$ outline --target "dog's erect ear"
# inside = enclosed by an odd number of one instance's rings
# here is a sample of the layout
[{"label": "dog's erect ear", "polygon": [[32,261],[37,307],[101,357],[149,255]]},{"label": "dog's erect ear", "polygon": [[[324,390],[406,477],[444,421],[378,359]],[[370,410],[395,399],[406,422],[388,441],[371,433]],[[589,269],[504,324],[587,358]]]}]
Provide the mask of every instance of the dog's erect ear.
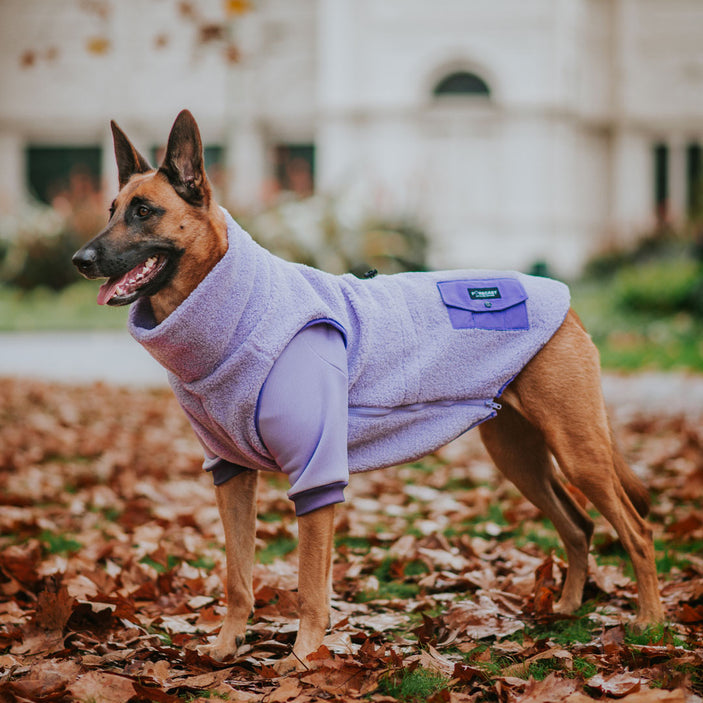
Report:
[{"label": "dog's erect ear", "polygon": [[194,205],[207,205],[210,200],[210,188],[204,168],[202,142],[197,124],[191,113],[187,110],[183,110],[176,119],[170,133],[165,158],[159,170],[165,174],[172,186],[183,199]]},{"label": "dog's erect ear", "polygon": [[120,189],[124,186],[133,174],[137,173],[143,173],[152,170],[152,167],[146,159],[138,152],[115,122],[111,121],[115,153],[118,168],[119,182]]}]

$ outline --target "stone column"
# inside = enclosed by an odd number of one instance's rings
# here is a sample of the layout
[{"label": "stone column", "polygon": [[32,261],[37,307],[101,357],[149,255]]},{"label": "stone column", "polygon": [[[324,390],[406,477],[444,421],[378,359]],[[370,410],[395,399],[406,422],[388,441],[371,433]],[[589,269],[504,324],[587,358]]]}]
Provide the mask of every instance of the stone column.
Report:
[{"label": "stone column", "polygon": [[17,211],[26,198],[26,169],[22,139],[18,133],[12,132],[5,132],[0,134],[0,214],[9,214]]},{"label": "stone column", "polygon": [[354,147],[354,128],[351,115],[353,110],[355,71],[354,67],[355,27],[355,0],[318,0],[318,73],[317,80],[318,122],[316,138],[316,177],[319,191],[333,191],[344,185],[353,175],[355,161],[358,156]]},{"label": "stone column", "polygon": [[259,207],[262,203],[266,181],[270,178],[265,131],[257,99],[257,84],[258,78],[255,59],[260,48],[261,34],[260,19],[255,11],[235,21],[230,28],[236,45],[241,52],[240,60],[228,69],[226,79],[225,120],[224,133],[227,177],[226,188],[226,205],[235,209],[253,209]]},{"label": "stone column", "polygon": [[614,236],[615,243],[626,244],[644,233],[654,223],[654,176],[652,147],[646,136],[621,125],[613,133],[611,145],[611,179],[610,230]]}]

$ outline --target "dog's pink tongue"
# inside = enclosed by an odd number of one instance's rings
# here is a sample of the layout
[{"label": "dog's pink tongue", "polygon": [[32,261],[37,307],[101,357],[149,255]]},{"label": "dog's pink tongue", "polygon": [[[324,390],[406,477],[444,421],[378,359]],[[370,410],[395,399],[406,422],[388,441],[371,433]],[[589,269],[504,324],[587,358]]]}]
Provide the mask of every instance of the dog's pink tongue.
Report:
[{"label": "dog's pink tongue", "polygon": [[111,278],[101,285],[97,297],[97,302],[99,305],[103,305],[107,304],[114,294],[124,277],[124,276],[117,278]]}]

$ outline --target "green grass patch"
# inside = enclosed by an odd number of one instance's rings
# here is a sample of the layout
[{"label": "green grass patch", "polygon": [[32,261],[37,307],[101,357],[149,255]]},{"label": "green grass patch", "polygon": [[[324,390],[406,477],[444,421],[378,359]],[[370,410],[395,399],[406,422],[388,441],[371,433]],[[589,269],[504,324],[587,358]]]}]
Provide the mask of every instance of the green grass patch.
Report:
[{"label": "green grass patch", "polygon": [[262,513],[257,516],[260,521],[267,523],[281,522],[283,518],[280,513],[270,512]]},{"label": "green grass patch", "polygon": [[598,669],[595,664],[582,657],[576,656],[573,660],[573,672],[585,680],[590,678],[598,673]]},{"label": "green grass patch", "polygon": [[[481,644],[465,654],[464,659],[469,664],[484,670],[489,677],[492,678],[502,675],[503,670],[518,663],[516,659],[505,654],[497,651],[485,644]],[[489,658],[484,657],[487,650]]]},{"label": "green grass patch", "polygon": [[398,669],[383,676],[379,682],[378,693],[396,698],[409,703],[424,701],[443,690],[448,688],[448,679],[438,672],[422,668],[413,669]]},{"label": "green grass patch", "polygon": [[537,547],[546,554],[554,553],[561,558],[565,558],[565,552],[556,532],[552,527],[552,532],[532,530],[522,534],[518,533],[515,538],[515,543],[517,547],[521,548],[527,545],[533,545]]},{"label": "green grass patch", "polygon": [[689,644],[672,630],[667,624],[651,625],[643,630],[632,627],[626,628],[625,639],[625,644],[644,645],[666,645],[670,644],[679,647],[687,649],[691,648]]},{"label": "green grass patch", "polygon": [[419,560],[414,560],[407,563],[404,568],[404,573],[406,577],[411,577],[420,576],[429,573],[429,568],[423,561]]},{"label": "green grass patch", "polygon": [[[420,590],[418,585],[413,582],[406,582],[392,577],[391,568],[395,561],[390,557],[386,557],[373,573],[380,583],[377,591],[362,591],[356,595],[357,602],[365,602],[376,600],[408,599],[416,597]],[[418,559],[405,565],[403,571],[404,576],[411,577],[420,575],[428,571],[427,566]]]},{"label": "green grass patch", "polygon": [[[485,528],[489,522],[503,528],[510,526],[503,514],[502,508],[497,504],[491,504],[486,512],[476,516],[469,520],[464,520],[460,524],[450,526],[442,532],[447,537],[459,536],[465,534],[492,539],[497,537]],[[501,539],[506,539],[512,535],[512,531],[503,531],[500,536]]]},{"label": "green grass patch", "polygon": [[94,281],[80,281],[58,292],[45,288],[37,288],[26,292],[0,284],[0,331],[33,331],[104,330],[125,330],[128,311],[128,307],[115,307],[99,306],[96,301],[98,286]]},{"label": "green grass patch", "polygon": [[460,491],[473,490],[479,485],[470,478],[468,477],[451,477],[445,485],[444,490],[449,491]]},{"label": "green grass patch", "polygon": [[122,512],[118,509],[113,507],[105,507],[99,509],[104,519],[109,522],[116,522],[120,516]]},{"label": "green grass patch", "polygon": [[531,662],[528,666],[526,671],[527,675],[525,678],[531,677],[537,681],[542,681],[551,673],[555,671],[561,671],[563,667],[558,659],[554,658],[547,658]]},{"label": "green grass patch", "polygon": [[[622,304],[633,296],[621,289],[623,285],[615,278],[574,284],[572,287],[572,305],[583,321],[600,352],[601,363],[604,368],[631,371],[642,369],[703,371],[703,319],[685,310],[674,311],[643,307],[634,307],[629,303]],[[651,295],[657,295],[653,288]]]},{"label": "green grass patch", "polygon": [[257,559],[264,564],[270,564],[277,559],[283,559],[296,548],[297,544],[296,540],[292,538],[280,538],[270,542],[262,549],[257,553]]},{"label": "green grass patch", "polygon": [[368,552],[371,547],[371,541],[367,538],[362,536],[340,535],[335,536],[335,545],[337,549],[342,546],[346,546],[349,551],[360,553],[364,554]]},{"label": "green grass patch", "polygon": [[72,554],[78,552],[83,548],[83,544],[65,534],[58,534],[44,530],[40,535],[39,538],[47,551],[52,554]]},{"label": "green grass patch", "polygon": [[[392,582],[392,567],[395,560],[390,557],[386,557],[377,568],[373,572],[380,582]],[[427,565],[418,559],[403,564],[403,575],[406,577],[420,576],[429,572]]]},{"label": "green grass patch", "polygon": [[166,564],[157,561],[148,555],[146,555],[139,560],[139,563],[147,565],[153,568],[157,573],[161,574],[166,573],[178,566],[181,561],[179,558],[173,555],[167,555]]},{"label": "green grass patch", "polygon": [[216,567],[216,563],[211,557],[200,556],[195,559],[191,560],[187,562],[190,566],[208,571],[212,571]]},{"label": "green grass patch", "polygon": [[575,642],[588,643],[593,640],[593,632],[599,626],[585,616],[595,608],[595,604],[590,602],[581,606],[575,617],[562,620],[555,620],[546,625],[537,625],[527,628],[528,634],[534,639],[549,638],[557,644],[567,647]]},{"label": "green grass patch", "polygon": [[394,600],[399,599],[403,600],[413,598],[417,596],[419,592],[419,587],[413,583],[405,583],[397,581],[392,581],[388,582],[380,582],[378,590],[374,591],[364,590],[356,594],[355,601],[359,603],[364,603],[379,600]]},{"label": "green grass patch", "polygon": [[685,569],[691,566],[690,555],[703,553],[703,540],[680,541],[676,540],[655,540],[655,561],[658,573],[665,578],[674,568]]}]

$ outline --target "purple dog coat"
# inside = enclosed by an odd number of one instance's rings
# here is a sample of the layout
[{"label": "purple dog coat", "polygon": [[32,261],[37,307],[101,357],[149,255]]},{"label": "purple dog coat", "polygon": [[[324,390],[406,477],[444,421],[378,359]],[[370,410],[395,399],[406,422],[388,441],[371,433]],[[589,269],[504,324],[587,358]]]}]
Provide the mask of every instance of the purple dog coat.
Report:
[{"label": "purple dog coat", "polygon": [[[414,460],[431,452],[496,413],[495,398],[561,326],[569,307],[568,287],[556,281],[516,273],[473,270],[397,274],[365,280],[350,275],[336,276],[302,265],[287,262],[259,247],[226,212],[229,250],[187,299],[159,325],[155,323],[148,299],[139,299],[130,309],[130,332],[167,370],[171,386],[207,452],[206,468],[213,468],[219,460],[248,469],[280,470],[257,428],[260,395],[267,378],[293,338],[312,323],[324,322],[340,331],[346,346],[348,471],[359,472]],[[315,487],[341,483],[337,475],[317,477]]]}]

